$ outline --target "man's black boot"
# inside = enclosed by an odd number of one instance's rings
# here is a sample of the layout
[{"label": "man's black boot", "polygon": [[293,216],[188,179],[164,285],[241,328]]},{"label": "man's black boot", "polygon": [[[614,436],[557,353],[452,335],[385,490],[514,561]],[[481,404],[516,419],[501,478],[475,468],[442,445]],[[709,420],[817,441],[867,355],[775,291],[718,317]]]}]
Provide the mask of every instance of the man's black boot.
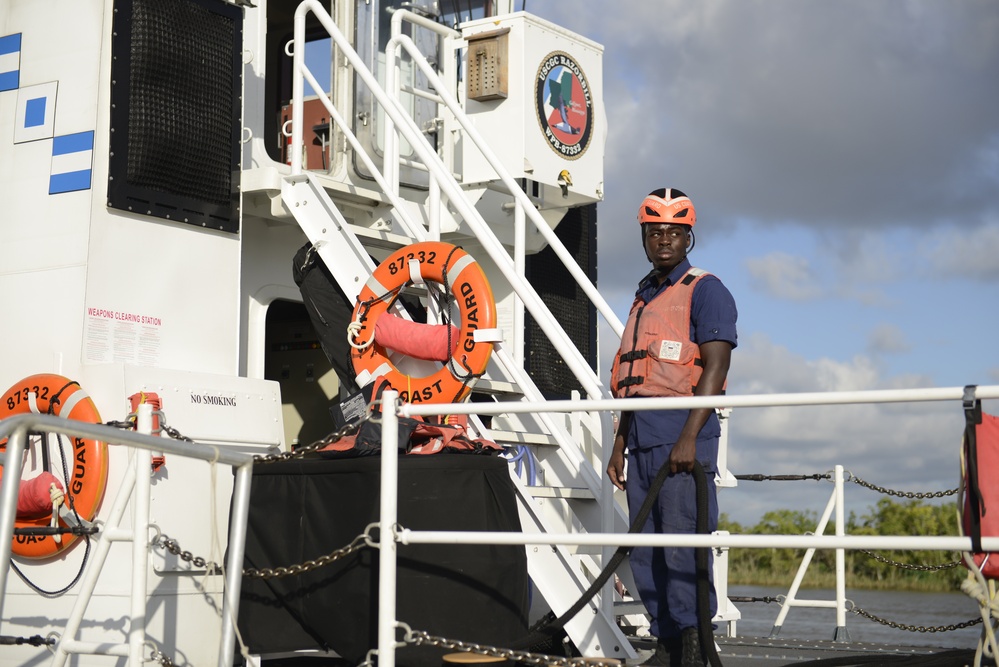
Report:
[{"label": "man's black boot", "polygon": [[655,652],[640,667],[674,667],[680,664],[681,652],[680,637],[658,641]]},{"label": "man's black boot", "polygon": [[697,627],[683,629],[681,633],[680,641],[681,647],[681,658],[679,663],[674,662],[673,665],[679,664],[680,667],[703,667],[706,663],[702,655],[700,642]]}]

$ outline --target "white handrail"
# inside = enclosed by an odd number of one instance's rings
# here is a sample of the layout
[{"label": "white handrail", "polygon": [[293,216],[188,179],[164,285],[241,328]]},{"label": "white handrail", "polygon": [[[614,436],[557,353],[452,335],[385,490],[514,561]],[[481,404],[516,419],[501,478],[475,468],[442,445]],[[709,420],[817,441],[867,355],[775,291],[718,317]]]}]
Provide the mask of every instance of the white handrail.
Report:
[{"label": "white handrail", "polygon": [[[964,387],[922,388],[891,390],[868,390],[829,392],[784,393],[749,395],[727,395],[687,397],[607,399],[573,401],[569,400],[557,400],[530,403],[522,402],[460,404],[404,404],[400,406],[400,416],[423,416],[435,414],[504,414],[509,413],[599,411],[633,411],[658,409],[673,410],[684,410],[700,408],[741,408],[865,404],[959,400],[964,396]],[[999,399],[999,385],[976,386],[975,397],[979,399]]]},{"label": "white handrail", "polygon": [[[307,72],[302,55],[306,13],[312,12],[331,36],[331,40],[342,53],[385,112],[387,119],[395,123],[427,167],[432,179],[473,231],[497,267],[508,281],[576,378],[587,396],[594,397],[610,395],[535,290],[518,271],[516,264],[474,207],[466,200],[460,187],[398,100],[383,89],[327,13],[315,0],[305,0],[298,8],[295,15],[294,94],[301,97],[302,79]],[[401,47],[407,50],[448,108],[460,118],[469,136],[501,174],[512,195],[567,265],[570,271],[609,321],[621,329],[620,322],[559,241],[477,132],[467,122],[457,103],[408,36],[396,35],[389,42],[386,53],[394,53]],[[598,490],[602,501],[610,501],[612,486],[595,475],[584,465],[583,473],[592,489]],[[293,114],[292,141],[297,146],[302,136],[300,105],[296,105]],[[522,387],[530,387],[530,380],[522,370],[507,363],[506,370],[517,378]],[[609,442],[612,427],[609,418],[601,421],[600,442]],[[301,162],[293,159],[292,171],[301,170]],[[540,401],[540,392],[534,392],[532,397]],[[389,68],[390,76],[394,69],[394,61]],[[385,179],[391,187],[392,176]],[[549,427],[553,433],[561,429]],[[299,151],[293,151],[294,159]]]},{"label": "white handrail", "polygon": [[[971,551],[971,538],[954,536],[792,535],[701,534],[573,533],[524,533],[472,531],[419,531],[397,527],[398,540],[403,544],[440,544],[513,545],[553,545],[662,547],[666,546],[752,548],[905,550]],[[999,537],[982,537],[983,551],[999,551]]]},{"label": "white handrail", "polygon": [[[385,89],[393,99],[398,100],[400,89],[400,75],[395,37],[402,35],[402,24],[403,20],[432,31],[444,37],[460,37],[460,32],[434,22],[409,10],[394,8],[390,22],[390,39],[386,47],[386,78]],[[400,183],[399,164],[399,143],[394,131],[394,124],[390,116],[385,117],[385,134],[384,167],[387,179],[394,192],[398,192]],[[431,183],[437,183],[432,178]]]},{"label": "white handrail", "polygon": [[[473,231],[497,267],[502,272],[587,394],[592,397],[609,395],[578,350],[541,300],[534,288],[521,276],[517,275],[513,260],[474,207],[466,200],[461,189],[440,158],[398,101],[383,89],[324,8],[315,0],[304,0],[295,11],[295,47],[293,55],[293,99],[302,99],[304,73],[307,69],[304,62],[305,15],[311,11],[330,35],[332,41],[344,55],[358,76],[385,111],[386,117],[410,143],[457,212]],[[543,219],[461,111],[460,106],[408,36],[398,35],[390,39],[385,52],[392,54],[400,47],[405,48],[441,98],[442,102],[454,113],[469,137],[498,172],[505,186],[523,207],[526,213],[613,329],[620,335],[623,325]],[[303,105],[297,104],[292,109],[292,144],[298,147],[303,141]],[[300,151],[292,150],[292,174],[300,174],[302,169]],[[391,195],[393,178],[389,175],[387,193]],[[391,173],[391,165],[385,168]]]},{"label": "white handrail", "polygon": [[[380,530],[383,541],[390,531],[401,544],[555,545],[599,546],[773,548],[837,550],[836,601],[821,606],[835,607],[837,615],[837,636],[845,637],[845,568],[841,559],[844,549],[972,551],[971,537],[943,536],[857,536],[845,534],[844,523],[842,466],[837,466],[836,488],[823,519],[823,526],[833,505],[836,511],[836,535],[653,534],[643,533],[524,533],[469,531],[416,531],[398,526],[392,514],[392,523],[382,523]],[[689,409],[695,407],[775,407],[962,400],[970,397],[978,400],[999,398],[999,385],[975,386],[973,394],[964,387],[734,396],[555,401],[529,403],[518,402],[439,405],[397,404],[397,392],[386,391],[383,397],[383,419],[391,418],[382,428],[395,434],[396,412],[400,417],[441,413],[492,415],[541,411],[569,413],[614,410]],[[379,660],[387,658],[383,651],[394,653],[395,620],[380,618],[379,628],[386,632],[384,642],[379,638]],[[383,466],[397,466],[397,448],[387,450],[383,444]],[[982,537],[982,550],[999,551],[999,537]],[[386,503],[398,504],[397,492],[381,498],[383,511]],[[387,665],[394,667],[394,654]]]},{"label": "white handrail", "polygon": [[[406,49],[415,64],[427,78],[466,134],[497,174],[509,193],[524,209],[533,224],[562,262],[584,292],[619,337],[623,334],[623,324],[549,226],[500,160],[462,110],[460,105],[433,69],[419,57],[420,51],[408,36],[400,35],[391,39],[387,49],[388,53],[397,45]],[[471,219],[466,215],[465,220],[481,240],[488,228],[477,213]]]},{"label": "white handrail", "polygon": [[[27,433],[32,432],[56,433],[64,435],[98,440],[103,442],[212,462],[213,461],[234,467],[236,472],[231,509],[231,519],[222,614],[222,636],[220,644],[218,666],[223,667],[231,664],[235,646],[234,620],[237,616],[242,579],[242,573],[254,456],[209,444],[169,439],[43,414],[28,413],[0,420],[0,439],[7,438],[7,448],[3,458],[4,473],[10,480],[19,478],[21,470],[21,458],[27,444]],[[0,564],[0,619],[3,619],[3,607],[6,595],[6,581],[11,554],[18,488],[16,484],[0,484]]]}]

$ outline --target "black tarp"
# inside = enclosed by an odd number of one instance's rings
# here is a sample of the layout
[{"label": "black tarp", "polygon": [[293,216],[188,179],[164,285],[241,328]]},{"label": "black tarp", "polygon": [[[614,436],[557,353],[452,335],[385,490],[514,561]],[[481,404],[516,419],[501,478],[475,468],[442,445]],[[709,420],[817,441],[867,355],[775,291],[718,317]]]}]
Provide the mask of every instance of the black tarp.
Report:
[{"label": "black tarp", "polygon": [[[252,481],[245,567],[261,568],[302,563],[346,546],[370,524],[379,520],[380,456],[353,459],[297,460],[256,466]],[[399,545],[397,618],[416,630],[453,639],[501,646],[525,636],[528,609],[526,553],[523,546]],[[378,550],[365,547],[332,564],[305,574],[265,580],[243,577],[238,625],[252,654],[264,654],[316,648],[331,649],[356,665],[377,642]],[[432,456],[402,456],[399,461],[399,525],[416,530],[521,531],[514,491],[506,460],[489,456],[444,454]],[[396,655],[400,665],[439,665],[442,651],[405,648]]]}]

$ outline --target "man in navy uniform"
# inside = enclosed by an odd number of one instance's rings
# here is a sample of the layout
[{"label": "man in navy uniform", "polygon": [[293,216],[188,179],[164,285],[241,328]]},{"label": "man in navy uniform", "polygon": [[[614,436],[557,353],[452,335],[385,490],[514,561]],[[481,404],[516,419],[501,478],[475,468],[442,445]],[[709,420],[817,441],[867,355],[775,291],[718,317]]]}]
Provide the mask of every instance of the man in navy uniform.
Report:
[{"label": "man in navy uniform", "polygon": [[[654,269],[640,281],[610,379],[615,398],[717,395],[723,393],[733,347],[737,344],[736,325],[737,311],[733,296],[717,277],[692,266],[686,256],[693,247],[696,213],[690,198],[675,188],[652,191],[643,201],[638,214],[645,252]],[[695,460],[701,463],[708,481],[708,531],[716,530],[718,514],[714,483],[720,427],[716,412],[712,409],[663,410],[622,412],[608,469],[610,480],[627,493],[632,523],[662,465],[670,470],[642,532],[695,533],[697,510],[693,471]],[[698,636],[698,623],[694,548],[654,548],[646,547],[632,550],[630,561],[639,594],[651,618],[651,630],[658,638],[656,653],[645,664],[689,667],[706,664]],[[708,614],[713,618],[718,605],[711,585]],[[625,483],[625,454],[629,459]]]}]

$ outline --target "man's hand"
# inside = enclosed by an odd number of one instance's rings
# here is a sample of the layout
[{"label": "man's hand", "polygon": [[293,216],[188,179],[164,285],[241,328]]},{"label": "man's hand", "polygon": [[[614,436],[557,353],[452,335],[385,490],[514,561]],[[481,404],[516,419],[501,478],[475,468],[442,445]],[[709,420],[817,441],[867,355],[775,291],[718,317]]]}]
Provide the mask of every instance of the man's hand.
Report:
[{"label": "man's hand", "polygon": [[627,446],[626,435],[630,427],[631,413],[624,410],[620,416],[612,451],[609,461],[607,471],[609,478],[616,488],[624,491],[626,487],[625,468],[625,451]]},{"label": "man's hand", "polygon": [[[716,340],[699,345],[704,368],[693,395],[700,396],[717,395],[722,394],[731,358],[731,345],[728,341]],[[670,453],[669,462],[671,473],[692,472],[696,455],[696,438],[714,410],[709,408],[696,408],[690,410],[686,421],[675,445]]]},{"label": "man's hand", "polygon": [[670,467],[670,472],[674,474],[684,472],[688,473],[693,471],[696,454],[696,441],[693,439],[681,438],[673,447],[670,453],[668,463]]},{"label": "man's hand", "polygon": [[617,489],[625,490],[626,486],[625,471],[624,444],[624,440],[623,436],[619,435],[615,437],[615,443],[607,469],[607,473],[611,481]]}]

